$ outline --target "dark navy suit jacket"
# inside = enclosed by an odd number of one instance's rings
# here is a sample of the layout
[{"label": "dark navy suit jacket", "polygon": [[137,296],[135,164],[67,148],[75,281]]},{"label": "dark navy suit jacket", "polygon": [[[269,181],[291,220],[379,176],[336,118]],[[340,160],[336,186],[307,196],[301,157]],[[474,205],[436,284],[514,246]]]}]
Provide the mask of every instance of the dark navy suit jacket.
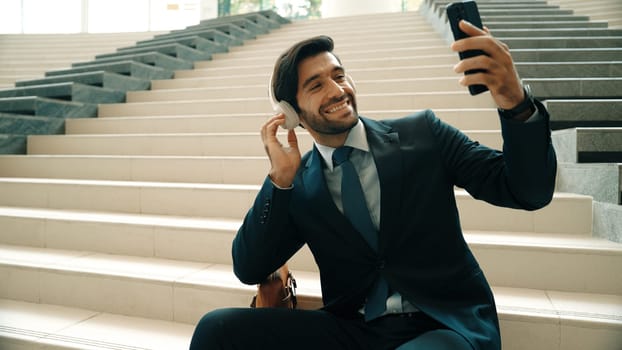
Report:
[{"label": "dark navy suit jacket", "polygon": [[535,210],[549,203],[553,195],[556,169],[555,155],[551,144],[548,114],[542,105],[538,104],[541,120],[530,123],[501,120],[504,143],[503,152],[491,149],[471,140],[458,130],[442,122],[429,110],[395,120],[378,121],[362,118],[378,172],[381,190],[381,217],[378,252],[374,252],[337,208],[328,192],[323,173],[323,160],[315,148],[304,156],[292,190],[280,190],[267,178],[233,242],[234,271],[243,283],[257,284],[283,264],[306,243],[313,254],[320,271],[324,309],[338,315],[351,315],[360,308],[369,289],[379,274],[384,276],[392,288],[422,311],[464,336],[477,349],[500,349],[501,344],[497,314],[491,289],[463,237],[454,195],[454,185],[464,188],[474,197],[499,206]]}]

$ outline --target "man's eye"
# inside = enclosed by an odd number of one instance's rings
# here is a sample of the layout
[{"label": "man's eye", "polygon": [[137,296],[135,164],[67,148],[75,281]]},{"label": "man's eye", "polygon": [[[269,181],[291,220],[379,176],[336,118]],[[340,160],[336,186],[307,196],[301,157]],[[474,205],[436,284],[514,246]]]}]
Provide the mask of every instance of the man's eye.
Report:
[{"label": "man's eye", "polygon": [[344,81],[345,79],[345,75],[339,75],[335,77],[335,80],[338,81]]},{"label": "man's eye", "polygon": [[319,84],[313,84],[310,88],[311,92],[312,91],[316,90],[320,88],[321,84],[317,83]]}]

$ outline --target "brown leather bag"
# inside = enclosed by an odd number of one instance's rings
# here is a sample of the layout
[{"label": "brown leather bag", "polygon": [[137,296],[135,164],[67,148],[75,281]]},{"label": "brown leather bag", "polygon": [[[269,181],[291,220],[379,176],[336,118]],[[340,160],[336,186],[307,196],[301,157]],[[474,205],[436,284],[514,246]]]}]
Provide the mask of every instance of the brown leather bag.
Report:
[{"label": "brown leather bag", "polygon": [[265,281],[258,285],[258,291],[256,296],[254,296],[250,306],[253,308],[282,308],[295,309],[297,305],[296,292],[296,282],[293,276],[289,271],[287,265],[283,265],[281,268],[269,275]]}]

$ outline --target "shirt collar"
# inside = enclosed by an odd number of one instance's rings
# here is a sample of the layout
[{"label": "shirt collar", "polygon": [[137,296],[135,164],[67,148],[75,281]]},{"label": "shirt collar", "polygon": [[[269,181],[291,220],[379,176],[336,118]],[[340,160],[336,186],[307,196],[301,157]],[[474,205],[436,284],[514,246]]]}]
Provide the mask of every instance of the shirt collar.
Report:
[{"label": "shirt collar", "polygon": [[[344,144],[346,146],[350,146],[365,152],[369,152],[369,145],[367,140],[364,123],[359,119],[356,125],[349,131],[348,135]],[[314,143],[321,155],[324,160],[327,167],[330,171],[333,171],[332,155],[335,149],[335,148],[319,144],[314,141]]]}]

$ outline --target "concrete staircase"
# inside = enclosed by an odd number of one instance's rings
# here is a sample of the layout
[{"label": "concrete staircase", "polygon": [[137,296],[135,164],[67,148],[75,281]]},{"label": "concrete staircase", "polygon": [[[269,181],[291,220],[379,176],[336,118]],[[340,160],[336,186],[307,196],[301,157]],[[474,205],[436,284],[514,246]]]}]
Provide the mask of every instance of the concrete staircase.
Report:
[{"label": "concrete staircase", "polygon": [[[36,35],[0,35],[0,154],[21,154],[26,152],[26,136],[34,134],[63,134],[65,118],[92,117],[97,115],[97,104],[102,103],[121,102],[125,101],[125,91],[129,88],[148,88],[147,82],[133,79],[117,67],[103,70],[95,74],[60,76],[55,79],[42,79],[43,76],[65,71],[73,62],[86,61],[94,58],[96,54],[151,37],[158,32],[144,33],[94,34]],[[145,65],[144,69],[151,70],[156,69]],[[134,66],[133,71],[140,70]],[[168,76],[172,77],[172,70]]]},{"label": "concrete staircase", "polygon": [[[419,12],[349,17],[291,23],[230,48],[228,53],[213,53],[212,60],[194,62],[194,69],[176,69],[174,79],[151,81],[151,91],[127,91],[126,103],[100,104],[97,119],[67,119],[65,135],[35,135],[28,138],[28,155],[0,156],[0,342],[4,349],[186,349],[195,323],[205,312],[220,307],[248,305],[256,287],[242,285],[231,272],[230,244],[243,216],[251,204],[269,165],[259,138],[259,127],[271,112],[266,90],[274,58],[294,41],[318,34],[329,34],[336,40],[336,51],[357,83],[360,113],[378,119],[402,116],[422,108],[433,108],[440,117],[486,145],[501,147],[498,118],[489,95],[470,97],[452,70],[458,56],[449,50],[445,37],[430,24],[431,2]],[[619,350],[622,339],[622,245],[592,235],[593,197],[558,191],[550,206],[535,212],[501,209],[473,200],[465,191],[455,190],[466,237],[493,287],[501,322],[504,349],[586,349]],[[308,249],[304,247],[289,263],[296,277],[301,307],[314,308],[321,304],[318,270]],[[516,55],[558,55],[555,48],[521,47]],[[517,60],[521,74],[535,71],[533,60]],[[612,38],[602,54],[615,56],[619,48]],[[298,129],[303,149],[311,148],[311,138]],[[582,29],[572,14],[563,14],[560,19]],[[546,5],[544,1],[523,1],[522,7]],[[146,60],[143,51],[129,56]],[[589,52],[576,43],[575,52]],[[248,28],[253,26],[242,19],[235,19]],[[559,16],[549,7],[548,18]],[[585,18],[579,21],[589,27],[591,22]],[[533,80],[543,77],[533,72]],[[199,27],[187,30],[208,31]],[[511,8],[502,11],[511,16]]]}]

